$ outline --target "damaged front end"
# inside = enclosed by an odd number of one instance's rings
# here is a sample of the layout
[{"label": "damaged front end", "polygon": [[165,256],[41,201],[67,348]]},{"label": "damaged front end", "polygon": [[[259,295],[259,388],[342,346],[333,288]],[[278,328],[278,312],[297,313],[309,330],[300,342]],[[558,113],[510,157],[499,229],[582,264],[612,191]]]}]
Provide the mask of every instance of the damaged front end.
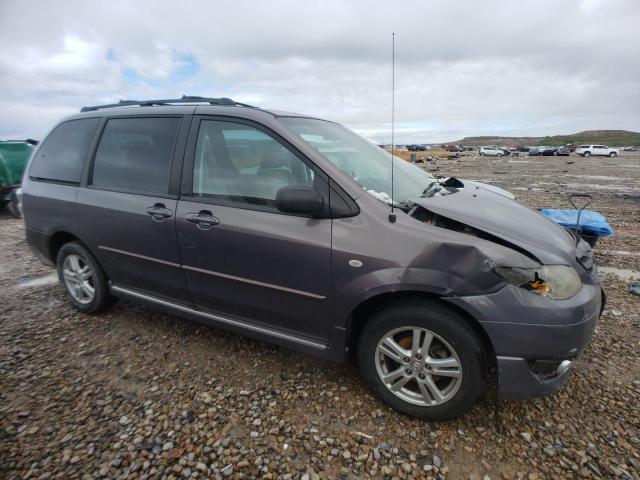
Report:
[{"label": "damaged front end", "polygon": [[[478,321],[487,334],[496,353],[499,378],[499,391],[502,398],[524,399],[551,393],[565,384],[574,361],[580,354],[591,337],[602,309],[604,297],[595,269],[592,252],[589,245],[542,215],[504,196],[474,184],[457,180],[455,185],[448,178],[447,194],[433,195],[415,200],[415,204],[407,213],[414,219],[424,224],[469,236],[468,244],[475,244],[487,252],[487,242],[500,247],[498,256],[489,253],[492,272],[502,280],[501,287],[489,293],[474,295],[451,295],[442,299],[461,309]],[[467,270],[472,278],[478,273],[471,268]]]}]

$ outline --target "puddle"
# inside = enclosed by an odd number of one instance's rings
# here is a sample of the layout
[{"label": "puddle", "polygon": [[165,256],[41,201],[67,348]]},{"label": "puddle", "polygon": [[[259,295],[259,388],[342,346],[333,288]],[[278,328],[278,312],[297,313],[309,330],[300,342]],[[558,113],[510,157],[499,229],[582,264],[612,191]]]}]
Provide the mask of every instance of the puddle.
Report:
[{"label": "puddle", "polygon": [[634,187],[619,185],[613,185],[591,184],[576,184],[568,183],[566,186],[573,189],[578,189],[587,187],[596,190],[603,190],[626,191],[632,191],[637,189]]},{"label": "puddle", "polygon": [[634,252],[619,250],[605,250],[601,252],[604,254],[616,255],[623,256],[640,256],[640,252]]},{"label": "puddle", "polygon": [[598,274],[612,274],[618,277],[618,279],[625,282],[640,279],[640,272],[627,269],[623,269],[612,267],[604,267],[598,266],[597,268]]},{"label": "puddle", "polygon": [[586,175],[577,174],[573,175],[564,175],[568,177],[582,178],[596,180],[608,180],[612,181],[623,180],[627,180],[627,178],[625,177],[608,176],[604,175]]},{"label": "puddle", "polygon": [[569,188],[575,190],[585,189],[602,190],[620,191],[625,192],[638,190],[638,188],[629,186],[619,185],[590,184],[587,183],[583,184],[573,183],[551,182],[538,182],[538,185],[552,185],[565,188]]},{"label": "puddle", "polygon": [[58,283],[58,278],[57,273],[52,273],[45,276],[32,279],[29,277],[23,277],[19,282],[19,287],[36,287],[40,286],[53,285]]}]

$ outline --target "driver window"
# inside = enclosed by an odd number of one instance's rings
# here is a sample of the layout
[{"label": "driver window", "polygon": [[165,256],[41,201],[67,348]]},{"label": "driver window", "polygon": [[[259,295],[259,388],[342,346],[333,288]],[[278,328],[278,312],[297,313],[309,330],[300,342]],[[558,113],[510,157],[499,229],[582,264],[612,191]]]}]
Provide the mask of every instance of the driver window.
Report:
[{"label": "driver window", "polygon": [[257,129],[247,125],[223,121],[203,120],[200,125],[196,147],[193,177],[193,196],[216,198],[240,204],[275,206],[275,198],[279,189],[286,186],[314,186],[314,172],[294,154],[271,136]]}]

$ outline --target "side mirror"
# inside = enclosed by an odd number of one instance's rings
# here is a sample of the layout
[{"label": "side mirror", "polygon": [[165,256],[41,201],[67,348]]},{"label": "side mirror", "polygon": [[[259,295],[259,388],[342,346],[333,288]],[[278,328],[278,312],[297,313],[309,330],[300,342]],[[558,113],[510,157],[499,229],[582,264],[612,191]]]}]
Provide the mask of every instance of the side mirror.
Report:
[{"label": "side mirror", "polygon": [[311,187],[305,186],[286,186],[278,190],[276,197],[276,206],[279,211],[286,213],[309,215],[318,214],[324,210],[324,200],[322,196]]}]

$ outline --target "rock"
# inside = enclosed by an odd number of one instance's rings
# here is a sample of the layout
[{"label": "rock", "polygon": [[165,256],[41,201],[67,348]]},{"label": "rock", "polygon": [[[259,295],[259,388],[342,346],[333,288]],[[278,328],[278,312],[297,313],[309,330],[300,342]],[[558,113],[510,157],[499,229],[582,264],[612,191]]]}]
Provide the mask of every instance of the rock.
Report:
[{"label": "rock", "polygon": [[222,475],[226,477],[230,476],[233,472],[233,464],[230,464],[226,466],[221,470]]},{"label": "rock", "polygon": [[434,455],[433,458],[433,462],[432,462],[435,467],[440,467],[442,464],[441,460],[438,456]]},{"label": "rock", "polygon": [[163,452],[164,451],[167,451],[173,449],[174,447],[174,446],[173,442],[168,441],[170,442],[165,442],[162,447]]}]

